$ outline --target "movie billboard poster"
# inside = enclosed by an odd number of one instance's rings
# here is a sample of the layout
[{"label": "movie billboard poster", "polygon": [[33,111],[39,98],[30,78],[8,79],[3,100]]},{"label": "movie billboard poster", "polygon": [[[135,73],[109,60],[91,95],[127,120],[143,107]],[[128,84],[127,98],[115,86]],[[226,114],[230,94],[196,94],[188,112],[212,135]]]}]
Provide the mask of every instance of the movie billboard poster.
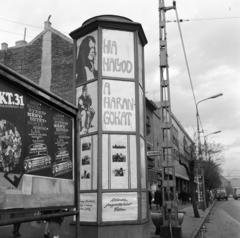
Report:
[{"label": "movie billboard poster", "polygon": [[140,140],[140,156],[141,172],[141,185],[142,189],[145,189],[146,187],[146,159],[145,146],[145,142],[141,137]]},{"label": "movie billboard poster", "polygon": [[43,104],[39,101],[34,98],[27,98],[26,111],[27,115],[26,120],[27,124],[26,131],[27,136],[26,141],[27,146],[26,151],[27,155],[24,159],[24,173],[35,175],[50,177],[52,176],[52,165],[54,161],[52,154],[53,154],[53,145],[51,142],[53,136],[52,125],[52,112],[49,106]]},{"label": "movie billboard poster", "polygon": [[143,88],[143,48],[140,40],[138,36],[138,55],[139,53],[138,58],[138,73],[139,83]]},{"label": "movie billboard poster", "polygon": [[130,82],[111,80],[103,80],[102,89],[102,126],[103,130],[108,131],[129,131],[136,132],[136,119],[135,96],[135,82]]},{"label": "movie billboard poster", "polygon": [[73,178],[72,143],[72,119],[66,115],[48,106],[33,98],[27,97],[26,114],[27,127],[26,128],[27,155],[24,159],[23,165],[24,169],[24,173],[41,176],[62,178],[71,179]]},{"label": "movie billboard poster", "polygon": [[76,64],[76,87],[80,85],[81,84],[85,83],[90,80],[97,78],[98,74],[98,63],[97,58],[98,60],[97,53],[98,52],[97,45],[98,40],[97,37],[97,31],[95,31],[90,34],[86,35],[83,37],[77,40]]},{"label": "movie billboard poster", "polygon": [[103,29],[102,33],[103,37],[102,42],[102,72],[103,76],[115,77],[122,78],[135,78],[134,72],[135,68],[134,65],[134,36],[133,32],[121,31],[115,30]]},{"label": "movie billboard poster", "polygon": [[91,189],[92,173],[92,164],[93,160],[92,159],[92,146],[93,148],[92,137],[90,136],[86,137],[81,138],[81,144],[80,151],[81,149],[80,157],[81,155],[80,162],[80,189],[83,190],[89,190]]},{"label": "movie billboard poster", "polygon": [[97,194],[95,193],[80,193],[80,207],[79,205],[80,213],[80,221],[95,222],[97,221]]},{"label": "movie billboard poster", "polygon": [[103,222],[108,221],[122,221],[137,220],[138,218],[138,205],[137,192],[133,192],[125,193],[127,192],[123,193],[103,193],[102,196],[102,220]]},{"label": "movie billboard poster", "polygon": [[25,111],[26,103],[26,96],[24,93],[17,90],[4,83],[0,79],[0,145],[0,181],[1,187],[11,187],[18,188],[23,174],[23,159],[25,156],[25,126],[24,128],[26,117]]},{"label": "movie billboard poster", "polygon": [[113,189],[122,188],[120,189],[128,188],[128,175],[129,177],[128,168],[128,164],[129,160],[128,155],[127,140],[127,135],[111,135],[111,189]]},{"label": "movie billboard poster", "polygon": [[73,123],[72,118],[71,118],[66,115],[55,110],[52,110],[53,122],[53,142],[54,140],[53,148],[53,156],[52,173],[53,177],[59,178],[63,178],[72,179],[73,177],[73,154],[72,131],[73,126],[72,123]]},{"label": "movie billboard poster", "polygon": [[97,122],[98,112],[97,107],[98,109],[97,98],[97,81],[81,86],[76,89],[76,105],[79,109],[80,119],[80,126],[79,124],[80,131],[80,135],[82,135],[97,131]]}]

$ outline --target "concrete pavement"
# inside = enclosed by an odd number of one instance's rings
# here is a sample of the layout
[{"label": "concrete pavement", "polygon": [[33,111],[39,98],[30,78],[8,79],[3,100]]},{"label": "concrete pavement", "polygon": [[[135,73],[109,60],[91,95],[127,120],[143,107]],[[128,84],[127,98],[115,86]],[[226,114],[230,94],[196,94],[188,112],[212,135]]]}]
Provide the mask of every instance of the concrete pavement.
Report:
[{"label": "concrete pavement", "polygon": [[[182,226],[182,232],[183,238],[196,238],[203,224],[213,205],[208,208],[204,212],[200,210],[199,211],[201,218],[194,218],[192,206],[191,203],[183,206],[179,204],[178,210],[185,212],[185,214]],[[21,238],[44,238],[43,233],[45,224],[43,223],[38,226],[34,226],[30,223],[23,223],[20,228],[20,234],[22,234]],[[68,225],[72,222],[72,217],[66,217],[64,222],[61,227],[60,238],[75,238],[75,225]],[[4,226],[0,227],[0,238],[12,238],[14,237],[12,233],[13,227],[12,225],[8,226]],[[155,226],[150,219],[150,234],[148,238],[160,238],[160,236],[155,234]],[[56,228],[54,223],[51,224],[51,229]],[[156,210],[155,204],[152,207],[152,211]]]},{"label": "concrete pavement", "polygon": [[[188,203],[187,205],[179,205],[178,207],[178,211],[181,211],[185,213],[184,218],[182,225],[182,238],[197,238],[198,235],[207,217],[211,210],[214,205],[214,203],[207,208],[204,212],[201,210],[199,210],[200,216],[200,218],[194,218],[194,215],[192,205]],[[157,238],[161,237],[159,235],[155,235],[155,227],[151,220],[150,222],[150,238]],[[156,211],[156,209],[153,205],[152,209],[153,207],[152,211]]]}]

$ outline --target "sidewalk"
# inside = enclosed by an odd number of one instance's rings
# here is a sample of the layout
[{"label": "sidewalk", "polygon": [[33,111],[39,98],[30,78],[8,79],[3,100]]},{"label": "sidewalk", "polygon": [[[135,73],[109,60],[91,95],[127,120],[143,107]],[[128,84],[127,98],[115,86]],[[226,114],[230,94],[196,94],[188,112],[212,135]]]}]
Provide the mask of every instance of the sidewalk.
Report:
[{"label": "sidewalk", "polygon": [[[185,214],[182,226],[182,232],[183,238],[196,238],[198,233],[200,230],[205,220],[213,205],[212,205],[207,209],[203,212],[199,210],[200,218],[194,218],[192,206],[189,202],[186,206],[179,205],[178,210],[186,212]],[[39,228],[32,226],[31,223],[22,223],[20,229],[19,233],[23,235],[19,238],[43,238],[43,233],[45,224],[41,224]],[[70,224],[72,220],[72,217],[65,217],[65,221],[62,225],[60,235],[61,238],[75,238],[75,226]],[[0,238],[12,238],[14,237],[12,233],[13,228],[12,224],[8,226],[4,226],[0,227]],[[160,238],[160,236],[155,234],[155,227],[150,218],[150,236],[145,238]],[[151,211],[157,211],[155,206],[153,203]],[[54,223],[51,224],[54,226]]]},{"label": "sidewalk", "polygon": [[[188,203],[187,205],[179,205],[178,207],[178,211],[182,211],[185,212],[184,219],[182,225],[182,238],[196,238],[207,216],[211,210],[214,205],[214,203],[207,208],[204,212],[200,210],[199,209],[200,218],[194,218],[194,215],[192,205]],[[155,229],[156,229],[151,220],[150,223],[150,238],[160,238],[160,236],[159,235],[155,235]],[[154,208],[150,211],[156,211],[156,209],[155,207],[151,207]]]}]

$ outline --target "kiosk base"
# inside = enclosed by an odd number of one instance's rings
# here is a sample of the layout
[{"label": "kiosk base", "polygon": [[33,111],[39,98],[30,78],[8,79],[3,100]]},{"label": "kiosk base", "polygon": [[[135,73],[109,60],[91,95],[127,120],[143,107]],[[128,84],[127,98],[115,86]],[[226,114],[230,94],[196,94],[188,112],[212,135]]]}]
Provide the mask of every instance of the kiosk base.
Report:
[{"label": "kiosk base", "polygon": [[134,224],[128,225],[120,225],[96,226],[92,225],[90,226],[84,225],[80,225],[80,237],[97,238],[144,238],[149,237],[150,232],[149,228],[150,224],[149,222],[145,222],[147,223],[132,225]]}]

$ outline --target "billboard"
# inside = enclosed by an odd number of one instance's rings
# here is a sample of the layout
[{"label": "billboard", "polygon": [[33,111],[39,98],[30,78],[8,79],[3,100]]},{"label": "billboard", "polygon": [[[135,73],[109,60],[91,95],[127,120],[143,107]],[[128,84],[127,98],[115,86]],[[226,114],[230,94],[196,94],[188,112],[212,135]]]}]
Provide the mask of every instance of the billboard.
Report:
[{"label": "billboard", "polygon": [[[37,98],[28,94],[24,91],[18,89],[7,83],[0,78],[0,196],[0,209],[9,208],[18,208],[24,206],[23,208],[43,206],[57,206],[61,205],[74,204],[73,158],[73,117],[72,117],[41,101]],[[62,199],[56,197],[62,187],[64,191]],[[64,200],[65,196],[70,197],[69,202]],[[55,197],[51,202],[50,197]],[[64,190],[65,185],[69,187]],[[37,196],[39,203],[35,200]]]}]

